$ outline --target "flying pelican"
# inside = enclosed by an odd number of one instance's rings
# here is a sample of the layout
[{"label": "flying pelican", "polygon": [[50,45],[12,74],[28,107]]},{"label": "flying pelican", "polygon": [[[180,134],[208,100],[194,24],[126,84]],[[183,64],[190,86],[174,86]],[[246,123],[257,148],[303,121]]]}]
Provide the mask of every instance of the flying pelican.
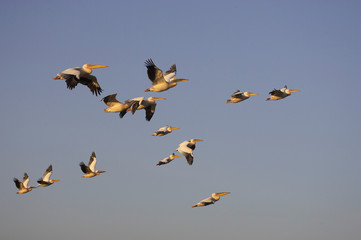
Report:
[{"label": "flying pelican", "polygon": [[213,204],[220,199],[220,196],[226,195],[231,193],[229,192],[220,192],[218,193],[214,193],[210,196],[212,197],[207,198],[192,206],[192,208],[197,207],[206,206],[212,204]]},{"label": "flying pelican", "polygon": [[167,126],[159,128],[152,136],[163,136],[170,133],[174,130],[180,129],[178,128],[172,127],[167,125]]},{"label": "flying pelican", "polygon": [[159,100],[166,100],[165,98],[149,97],[146,101],[144,97],[138,97],[128,100],[127,100],[132,106],[132,108],[127,110],[130,111],[131,109],[132,113],[133,114],[134,114],[136,110],[145,109],[145,117],[147,121],[150,121],[152,117],[154,114],[157,103],[154,101]]},{"label": "flying pelican", "polygon": [[237,103],[245,100],[249,98],[250,98],[251,95],[258,95],[257,93],[247,92],[249,91],[245,92],[241,92],[240,90],[238,90],[231,95],[231,99],[227,100],[226,103]]},{"label": "flying pelican", "polygon": [[50,179],[50,177],[52,174],[52,165],[50,165],[46,170],[42,177],[43,178],[40,178],[37,182],[39,183],[37,187],[41,186],[42,187],[46,187],[51,185],[55,182],[57,182],[61,180],[56,180]]},{"label": "flying pelican", "polygon": [[163,165],[168,163],[175,159],[177,157],[181,157],[177,155],[176,156],[173,152],[172,154],[158,162],[156,165],[157,166]]},{"label": "flying pelican", "polygon": [[81,177],[90,178],[91,178],[95,176],[100,174],[106,172],[104,171],[95,170],[95,166],[97,161],[96,158],[96,156],[94,152],[93,151],[89,161],[88,166],[85,165],[84,162],[82,162],[79,164],[81,168],[81,169],[85,174],[85,175]]},{"label": "flying pelican", "polygon": [[13,179],[13,182],[14,180],[16,187],[20,190],[16,193],[19,194],[24,194],[31,191],[33,189],[37,187],[28,187],[29,179],[28,174],[26,173],[24,173],[23,181],[21,182],[16,178]]},{"label": "flying pelican", "polygon": [[123,117],[127,112],[131,105],[128,101],[125,101],[124,104],[120,102],[116,99],[116,95],[118,94],[114,93],[116,94],[109,95],[103,98],[101,101],[105,101],[103,102],[110,108],[104,109],[104,112],[119,112],[119,114],[120,118],[124,118]]},{"label": "flying pelican", "polygon": [[161,92],[169,89],[176,86],[178,82],[188,81],[188,79],[183,79],[173,78],[176,74],[176,66],[175,64],[171,65],[170,69],[164,74],[163,74],[162,70],[157,67],[152,60],[153,59],[147,59],[145,62],[145,66],[147,67],[147,71],[148,77],[152,83],[152,87],[145,90],[145,92],[152,91],[157,92]]},{"label": "flying pelican", "polygon": [[299,90],[295,90],[289,89],[288,90],[287,85],[285,85],[284,88],[277,90],[279,89],[275,89],[268,93],[271,94],[271,97],[267,98],[266,101],[271,100],[279,100],[284,98],[290,96],[292,92],[299,92]]},{"label": "flying pelican", "polygon": [[181,153],[186,159],[189,165],[192,165],[193,163],[193,151],[196,147],[196,142],[201,142],[204,140],[196,139],[190,139],[190,140],[182,142],[176,150],[177,151]]},{"label": "flying pelican", "polygon": [[100,86],[97,81],[97,79],[95,76],[91,75],[92,71],[92,69],[109,67],[104,65],[85,64],[81,68],[79,67],[71,68],[67,69],[62,72],[57,74],[57,77],[52,78],[55,80],[59,79],[66,80],[67,88],[71,90],[76,87],[78,83],[80,83],[84,85],[87,85],[91,92],[96,95],[96,96],[101,94],[102,90]]}]

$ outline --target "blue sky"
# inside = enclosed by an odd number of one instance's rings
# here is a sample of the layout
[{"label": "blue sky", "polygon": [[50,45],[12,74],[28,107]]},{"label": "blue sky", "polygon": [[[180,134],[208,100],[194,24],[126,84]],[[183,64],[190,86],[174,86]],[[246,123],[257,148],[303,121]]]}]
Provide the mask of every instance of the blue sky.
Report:
[{"label": "blue sky", "polygon": [[[2,93],[0,104],[2,115],[0,131],[2,173],[0,177],[0,239],[158,239],[215,239],[284,240],[288,239],[349,240],[360,239],[361,205],[361,179],[360,76],[361,50],[360,1],[261,1],[254,1],[37,1],[3,1],[0,8]],[[119,119],[118,114],[104,113],[105,104],[99,99],[115,92],[120,101],[141,96],[166,97],[167,101],[160,101],[152,121],[146,122],[142,110]],[[51,80],[57,73],[69,67],[81,66],[86,63],[109,65],[104,69],[96,69],[94,73],[104,91],[100,97],[93,96],[87,88],[80,85],[70,92],[64,82]],[[151,85],[143,62],[151,57],[159,68],[167,70],[173,62],[177,64],[177,76],[189,80],[168,91],[160,93],[144,93]],[[62,180],[48,188],[37,189],[25,195],[17,195],[13,177],[21,178],[25,171],[29,174],[32,186],[50,164],[54,165],[53,178]],[[196,145],[194,165],[189,167],[183,157],[156,168],[156,163],[173,152],[179,143],[192,138],[204,139]],[[79,162],[87,162],[92,151],[97,152],[97,169],[108,171],[92,179],[82,179]],[[266,102],[268,91],[285,86],[302,91],[280,101]],[[218,191],[231,191],[213,206],[191,209],[193,204]],[[238,104],[224,104],[236,89],[260,94]],[[166,124],[181,128],[164,137],[152,137],[153,132]]]}]

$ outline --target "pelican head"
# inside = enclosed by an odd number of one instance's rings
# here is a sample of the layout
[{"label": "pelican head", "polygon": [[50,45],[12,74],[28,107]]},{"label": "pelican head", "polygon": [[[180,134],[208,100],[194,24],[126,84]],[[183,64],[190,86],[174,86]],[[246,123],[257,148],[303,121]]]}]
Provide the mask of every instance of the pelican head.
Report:
[{"label": "pelican head", "polygon": [[99,175],[101,173],[107,172],[105,171],[96,170],[95,173],[97,175]]},{"label": "pelican head", "polygon": [[193,143],[198,142],[202,142],[204,140],[196,139],[192,139],[189,141]]},{"label": "pelican head", "polygon": [[166,100],[166,98],[160,98],[154,97],[150,97],[149,96],[148,101],[152,101],[153,102],[159,100]]},{"label": "pelican head", "polygon": [[244,92],[244,94],[246,97],[250,97],[252,95],[259,95],[256,93],[248,92]]},{"label": "pelican head", "polygon": [[170,133],[171,132],[174,130],[180,129],[179,128],[168,126],[167,129]]},{"label": "pelican head", "polygon": [[170,156],[170,158],[172,161],[175,157],[176,158],[181,156],[175,155],[173,152]]},{"label": "pelican head", "polygon": [[212,196],[214,195],[217,196],[221,196],[226,195],[231,193],[229,192],[220,192],[218,193],[213,193]]},{"label": "pelican head", "polygon": [[286,88],[285,93],[290,94],[294,92],[300,92],[300,90],[288,89],[287,90]]}]

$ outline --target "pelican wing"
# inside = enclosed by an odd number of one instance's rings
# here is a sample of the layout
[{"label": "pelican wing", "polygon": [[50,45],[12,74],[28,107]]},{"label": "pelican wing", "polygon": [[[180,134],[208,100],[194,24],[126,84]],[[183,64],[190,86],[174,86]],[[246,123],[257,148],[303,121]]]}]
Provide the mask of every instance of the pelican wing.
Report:
[{"label": "pelican wing", "polygon": [[168,71],[166,71],[164,75],[164,79],[168,82],[170,82],[170,79],[176,75],[176,66],[177,65],[173,64]]},{"label": "pelican wing", "polygon": [[240,90],[238,90],[232,94],[231,97],[236,98],[241,98],[243,94]]},{"label": "pelican wing", "polygon": [[109,107],[113,107],[115,105],[120,103],[115,97],[118,95],[115,93],[110,95],[109,95],[105,97],[101,100],[99,101],[103,101],[105,104],[106,105]]},{"label": "pelican wing", "polygon": [[277,89],[275,89],[272,91],[268,93],[274,96],[281,97],[285,97],[286,94],[282,91]]},{"label": "pelican wing", "polygon": [[95,152],[92,152],[92,154],[90,158],[88,166],[91,171],[94,172],[95,172],[95,166],[97,161],[96,158]]},{"label": "pelican wing", "polygon": [[88,174],[86,173],[91,173],[91,171],[89,167],[84,164],[86,163],[82,162],[78,165],[80,165],[81,169],[83,172],[83,173]]},{"label": "pelican wing", "polygon": [[52,165],[50,165],[46,170],[42,177],[42,181],[47,182],[49,182],[50,177],[52,173]]},{"label": "pelican wing", "polygon": [[81,76],[78,82],[84,85],[88,86],[88,87],[94,96],[94,93],[97,96],[101,94],[103,90],[102,89],[99,84],[98,85],[97,78],[95,76],[88,74],[87,75]]},{"label": "pelican wing", "polygon": [[127,100],[127,102],[132,108],[131,112],[132,112],[133,115],[137,109],[138,110],[139,107],[143,104],[144,98],[145,97],[138,97],[136,98],[132,98],[134,99]]},{"label": "pelican wing", "polygon": [[197,146],[193,143],[189,142],[186,146],[191,149],[194,150],[196,147]]},{"label": "pelican wing", "polygon": [[21,188],[21,184],[23,184],[16,178],[13,179],[13,180],[17,188],[20,189]]},{"label": "pelican wing", "polygon": [[214,198],[211,197],[207,198],[199,202],[205,206],[212,204],[214,204],[216,200]]},{"label": "pelican wing", "polygon": [[149,105],[149,106],[145,108],[146,114],[145,118],[146,118],[147,121],[150,121],[154,114],[156,106],[156,103],[155,102]]},{"label": "pelican wing", "polygon": [[147,59],[145,62],[145,66],[147,67],[147,71],[148,77],[154,86],[155,85],[166,81],[164,78],[162,70],[157,67],[152,60],[153,59]]},{"label": "pelican wing", "polygon": [[27,173],[24,173],[24,175],[22,183],[25,188],[28,188],[29,178]]}]

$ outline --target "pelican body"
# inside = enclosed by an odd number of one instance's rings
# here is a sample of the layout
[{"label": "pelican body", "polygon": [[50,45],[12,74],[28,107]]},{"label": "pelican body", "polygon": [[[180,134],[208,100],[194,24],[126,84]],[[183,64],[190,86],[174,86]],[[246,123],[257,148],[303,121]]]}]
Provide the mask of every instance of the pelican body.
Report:
[{"label": "pelican body", "polygon": [[132,108],[127,111],[132,111],[132,114],[134,114],[136,110],[144,109],[145,111],[145,117],[147,121],[150,121],[153,116],[154,115],[157,103],[154,101],[161,100],[166,100],[165,98],[149,97],[146,101],[144,97],[138,97],[128,100],[127,101],[131,104]]},{"label": "pelican body", "polygon": [[103,65],[87,64],[86,64],[81,67],[70,68],[65,70],[62,72],[57,74],[57,77],[52,78],[55,80],[60,79],[65,80],[68,89],[72,90],[76,87],[78,83],[88,86],[93,95],[100,95],[103,90],[102,89],[97,81],[97,79],[95,76],[91,75],[92,71],[92,69],[109,67],[107,66]]},{"label": "pelican body", "polygon": [[35,187],[28,187],[29,179],[28,174],[26,173],[24,173],[23,181],[21,182],[16,178],[13,179],[14,182],[19,191],[18,190],[17,194],[24,194],[31,191],[31,190],[37,188]]},{"label": "pelican body", "polygon": [[257,93],[247,92],[249,91],[243,92],[242,92],[239,90],[238,90],[231,95],[231,99],[227,100],[226,103],[237,103],[245,100],[250,98],[251,95],[258,95]]},{"label": "pelican body", "polygon": [[152,60],[153,59],[147,59],[145,62],[145,66],[147,67],[147,71],[148,77],[152,83],[152,87],[145,90],[145,92],[152,91],[156,92],[160,92],[165,91],[176,86],[178,82],[188,81],[188,79],[183,79],[173,78],[176,74],[176,66],[175,64],[171,65],[170,69],[163,74],[162,70],[157,67]]},{"label": "pelican body", "polygon": [[151,136],[163,136],[170,133],[174,130],[180,129],[178,128],[177,128],[169,126],[165,126],[165,127],[160,128]]},{"label": "pelican body", "polygon": [[196,142],[201,142],[204,140],[196,139],[190,139],[190,140],[182,142],[176,150],[177,151],[181,153],[186,159],[189,165],[192,165],[193,163],[193,158],[194,160],[193,154],[193,150],[195,150],[196,146]]},{"label": "pelican body", "polygon": [[100,101],[104,101],[104,103],[109,107],[106,109],[104,109],[104,112],[119,112],[119,117],[122,118],[123,118],[127,111],[131,106],[131,104],[127,101],[126,101],[123,103],[119,102],[116,98],[117,93],[106,96]]},{"label": "pelican body", "polygon": [[181,156],[175,155],[174,153],[172,154],[158,162],[156,165],[157,166],[163,165],[168,163],[174,160],[176,158]]},{"label": "pelican body", "polygon": [[97,161],[96,158],[96,156],[94,152],[93,151],[89,161],[88,166],[85,165],[84,162],[82,162],[79,164],[81,168],[81,170],[86,174],[81,177],[87,178],[91,178],[100,174],[106,172],[104,171],[95,170],[95,166]]},{"label": "pelican body", "polygon": [[277,90],[279,89],[275,89],[268,93],[271,94],[271,97],[267,98],[266,101],[271,100],[279,100],[287,97],[291,95],[292,92],[299,92],[299,90],[288,89],[286,84],[284,87],[284,88]]},{"label": "pelican body", "polygon": [[41,178],[37,181],[38,183],[37,187],[46,187],[51,185],[56,182],[60,181],[61,180],[56,180],[50,179],[50,178],[52,174],[52,165],[50,165],[46,170],[42,177],[43,178]]},{"label": "pelican body", "polygon": [[207,198],[192,206],[192,208],[197,207],[205,206],[213,204],[220,199],[220,196],[226,195],[231,193],[229,192],[220,192],[218,193],[214,193],[210,196],[212,197]]}]

